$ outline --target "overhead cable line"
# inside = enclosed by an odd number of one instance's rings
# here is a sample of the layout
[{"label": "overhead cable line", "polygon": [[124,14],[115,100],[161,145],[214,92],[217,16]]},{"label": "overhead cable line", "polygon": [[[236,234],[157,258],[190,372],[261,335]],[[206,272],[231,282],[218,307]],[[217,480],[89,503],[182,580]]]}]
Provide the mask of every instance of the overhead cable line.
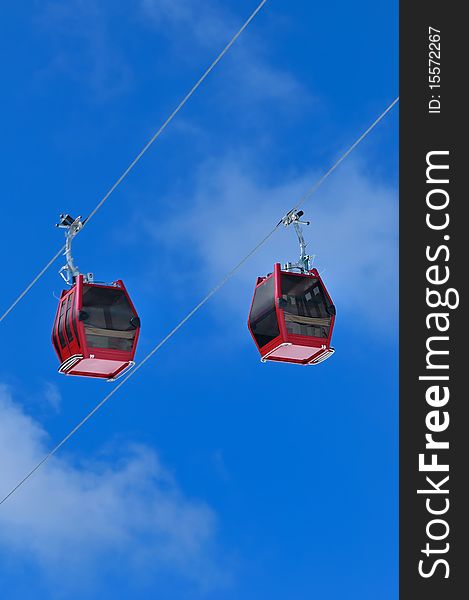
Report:
[{"label": "overhead cable line", "polygon": [[[232,38],[189,91],[133,160],[107,192],[84,221],[83,226],[89,222],[99,210],[110,196],[134,168],[144,155],[150,148],[199,87],[225,55],[268,0],[262,0],[241,27]],[[18,296],[0,317],[0,324],[45,273],[49,268],[65,250],[65,244],[26,287]]]},{"label": "overhead cable line", "polygon": [[[41,466],[57,453],[60,448],[123,386],[161,347],[167,343],[188,320],[215,294],[232,278],[235,274],[273,235],[283,222],[282,218],[273,229],[241,260],[222,278],[183,319],[149,352],[140,363],[121,380],[78,424],[47,454],[22,478],[0,501],[0,505],[10,498],[16,491],[26,483],[31,476],[39,470]],[[327,178],[388,113],[399,100],[398,96],[331,167],[316,182],[300,199],[294,210],[310,198]]]},{"label": "overhead cable line", "polygon": [[394,99],[394,100],[377,118],[348,149],[330,168],[329,170],[325,172],[323,176],[319,178],[316,182],[300,199],[294,208],[288,212],[296,211],[309,199],[322,184],[324,180],[328,178],[332,173],[349,155],[391,110],[399,101],[399,96]]}]

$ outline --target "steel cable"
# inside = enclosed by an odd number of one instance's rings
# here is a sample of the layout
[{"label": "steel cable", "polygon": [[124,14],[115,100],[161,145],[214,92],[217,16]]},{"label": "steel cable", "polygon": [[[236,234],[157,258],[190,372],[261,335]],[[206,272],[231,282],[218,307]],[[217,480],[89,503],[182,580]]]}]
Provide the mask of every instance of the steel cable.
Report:
[{"label": "steel cable", "polygon": [[[96,214],[110,196],[134,168],[144,155],[150,148],[203,82],[232,46],[268,0],[262,0],[241,27],[189,91],[138,154],[95,207],[84,221],[83,225],[86,225]],[[49,268],[65,250],[65,244],[26,287],[18,296],[0,317],[0,324],[6,317],[37,282],[46,272]]]},{"label": "steel cable", "polygon": [[[174,336],[177,332],[202,306],[230,280],[235,274],[275,233],[284,220],[280,220],[274,228],[243,258],[225,275],[215,287],[211,289],[193,309],[149,352],[140,363],[121,380],[75,427],[20,480],[0,501],[0,505],[10,498],[19,488],[23,486],[34,473],[46,462],[110,399],[130,378],[134,376],[153,355]],[[347,150],[316,182],[300,199],[294,210],[311,197],[322,184],[335,170],[341,163],[374,128],[399,100],[398,96]]]}]

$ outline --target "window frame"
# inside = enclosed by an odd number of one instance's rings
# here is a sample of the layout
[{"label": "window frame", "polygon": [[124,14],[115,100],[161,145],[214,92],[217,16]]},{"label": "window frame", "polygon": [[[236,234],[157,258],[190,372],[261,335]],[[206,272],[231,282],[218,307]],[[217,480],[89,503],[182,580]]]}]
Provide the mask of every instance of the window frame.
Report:
[{"label": "window frame", "polygon": [[[282,331],[277,303],[277,285],[275,273],[273,273],[261,281],[259,281],[255,288],[248,319],[248,325],[255,342],[259,349],[264,348],[282,335]],[[257,314],[258,319],[253,319],[253,311],[255,307],[256,296],[262,286],[268,286],[272,284],[272,305],[259,317]],[[263,335],[255,332],[255,325],[273,315],[275,318],[276,329],[269,335]],[[261,344],[257,336],[270,338],[265,343]]]}]

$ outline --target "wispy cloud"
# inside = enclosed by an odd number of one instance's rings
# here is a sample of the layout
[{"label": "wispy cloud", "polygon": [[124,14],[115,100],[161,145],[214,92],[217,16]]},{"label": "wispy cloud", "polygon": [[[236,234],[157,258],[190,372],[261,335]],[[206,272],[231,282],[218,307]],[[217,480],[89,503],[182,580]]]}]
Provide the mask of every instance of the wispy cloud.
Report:
[{"label": "wispy cloud", "polygon": [[186,0],[141,0],[140,4],[143,14],[153,22],[154,26],[164,29],[168,33],[173,33],[175,28],[185,28],[190,36],[204,46],[208,46],[214,43],[222,43],[228,34],[230,27],[233,23],[233,17],[228,11],[212,0],[202,2]]},{"label": "wispy cloud", "polygon": [[96,3],[91,0],[73,0],[66,2],[51,0],[44,4],[37,20],[43,32],[47,32],[51,44],[55,49],[48,63],[36,74],[41,81],[61,74],[85,86],[92,94],[94,101],[105,101],[128,90],[132,82],[132,67],[113,36],[111,23],[112,5]]},{"label": "wispy cloud", "polygon": [[[304,86],[289,72],[278,67],[270,60],[268,47],[254,30],[257,25],[254,21],[235,45],[228,56],[224,57],[223,70],[228,72],[223,80],[225,102],[248,104],[252,110],[265,101],[275,102],[275,106],[271,104],[269,110],[281,108],[287,111],[294,111],[300,107],[304,107],[306,101],[311,101],[311,96]],[[202,51],[210,50],[213,56],[224,47],[241,25],[249,13],[235,15],[225,6],[216,0],[200,2],[191,0],[141,0],[141,9],[148,22],[172,43],[179,56],[184,60],[191,60]],[[266,16],[261,13],[255,18],[260,19]],[[251,10],[257,5],[254,1]],[[265,12],[270,7],[263,7]]]},{"label": "wispy cloud", "polygon": [[[74,575],[75,586],[78,572],[83,585],[107,576],[137,575],[153,581],[171,573],[204,589],[219,585],[225,577],[214,558],[216,531],[216,515],[205,503],[185,497],[171,475],[162,467],[155,452],[141,444],[125,448],[125,453],[116,459],[96,461],[78,466],[63,455],[56,457],[0,508],[0,554],[13,555],[26,565],[33,563],[50,583],[64,585],[64,574]],[[27,471],[43,457],[49,444],[45,430],[13,401],[10,391],[4,386],[0,386],[0,424],[1,496]]]},{"label": "wispy cloud", "polygon": [[45,382],[42,396],[47,406],[55,413],[59,412],[61,405],[62,399],[59,387],[55,383],[49,382]]},{"label": "wispy cloud", "polygon": [[[397,316],[397,194],[395,190],[373,180],[365,165],[352,161],[340,168],[303,207],[311,225],[305,229],[309,252],[317,255],[315,266],[324,272],[324,277],[341,315],[347,314],[349,323],[358,329],[365,327],[383,334],[395,328]],[[193,195],[180,198],[179,204],[185,206],[184,216],[157,223],[145,221],[146,233],[170,255],[177,252],[177,245],[182,238],[191,251],[191,270],[196,270],[198,283],[204,291],[232,268],[276,223],[303,195],[319,177],[319,172],[296,174],[279,183],[266,180],[254,163],[238,157],[210,160],[200,167]],[[296,260],[299,252],[294,230],[281,227],[267,245],[247,263],[237,277],[236,294],[231,288],[222,292],[225,296],[224,307],[246,315],[249,300],[256,277],[271,271],[274,263]]]}]

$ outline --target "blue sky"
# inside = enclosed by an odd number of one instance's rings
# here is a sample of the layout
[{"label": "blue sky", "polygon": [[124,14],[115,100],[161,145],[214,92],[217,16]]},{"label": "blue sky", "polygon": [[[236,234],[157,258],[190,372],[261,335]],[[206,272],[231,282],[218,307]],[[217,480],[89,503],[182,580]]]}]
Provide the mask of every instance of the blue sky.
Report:
[{"label": "blue sky", "polygon": [[[3,597],[10,599],[155,598],[177,600],[339,600],[397,599],[397,242],[398,112],[394,109],[304,208],[312,224],[305,232],[338,310],[332,359],[315,368],[261,363],[245,325],[255,278],[272,270],[273,262],[297,259],[294,231],[282,230],[183,328],[42,471],[0,508],[0,583]],[[103,280],[124,279],[140,314],[143,326],[137,358],[141,359],[272,226],[397,95],[397,3],[320,3],[271,0],[130,176],[77,239],[74,247],[77,265]],[[10,3],[4,7],[0,37],[3,71],[1,131],[3,199],[1,249],[3,260],[0,308],[5,308],[64,242],[54,225],[60,212],[86,216],[256,5],[246,0],[127,0]],[[111,388],[106,382],[60,376],[49,333],[61,284],[58,261],[0,326],[2,339],[0,374],[0,490],[3,494]]]}]

